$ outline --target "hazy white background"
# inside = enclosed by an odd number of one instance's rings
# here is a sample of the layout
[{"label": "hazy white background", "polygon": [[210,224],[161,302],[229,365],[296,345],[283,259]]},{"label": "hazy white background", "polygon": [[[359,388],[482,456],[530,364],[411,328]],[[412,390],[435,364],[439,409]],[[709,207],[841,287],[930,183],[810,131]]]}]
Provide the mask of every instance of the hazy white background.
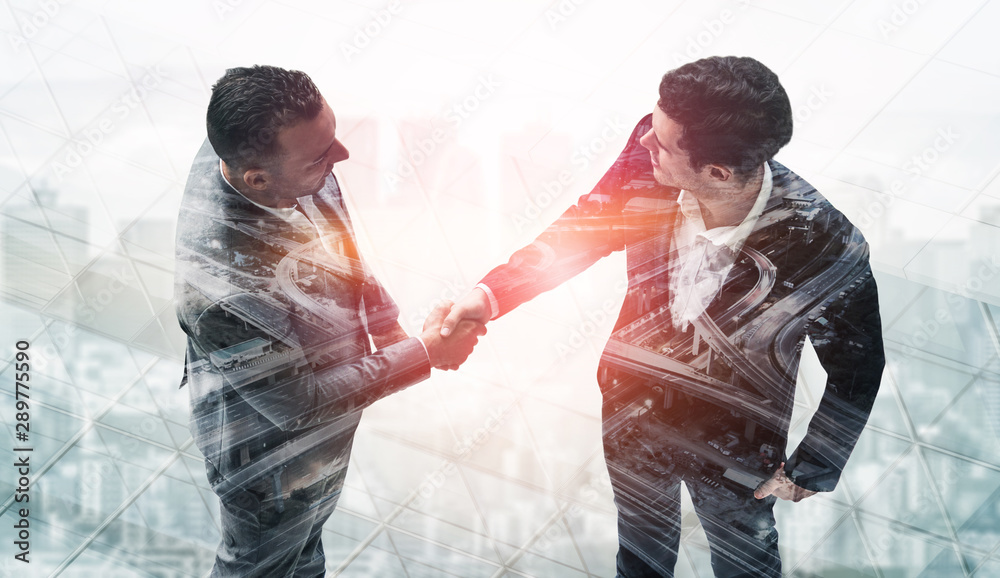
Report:
[{"label": "hazy white background", "polygon": [[[398,301],[406,328],[415,333],[436,300],[461,296],[488,270],[531,239],[596,182],[623,146],[635,122],[654,107],[659,76],[680,64],[710,54],[753,55],[779,73],[796,111],[795,137],[777,158],[819,188],[867,234],[883,303],[888,365],[876,409],[837,492],[777,508],[786,570],[793,576],[988,576],[1000,573],[1000,460],[996,306],[1000,304],[1000,43],[1000,2],[994,0],[756,1],[355,1],[235,0],[173,1],[3,0],[0,5],[0,305],[6,361],[19,337],[32,342],[32,576],[206,576],[218,538],[218,506],[186,428],[186,392],[177,390],[184,344],[172,310],[173,230],[187,169],[204,136],[204,114],[211,85],[227,67],[263,63],[308,71],[330,102],[352,158],[335,169],[348,196],[363,253]],[[347,576],[612,576],[616,547],[615,515],[601,452],[597,359],[623,295],[624,258],[614,255],[571,282],[498,321],[461,372],[442,373],[367,410],[356,441],[349,483],[325,537],[329,569]],[[678,576],[711,576],[704,535],[688,515]],[[13,476],[2,475],[1,569],[19,577],[26,568],[13,558]],[[794,441],[823,385],[822,370],[806,357]],[[6,464],[13,456],[12,367],[0,365],[1,414],[12,441],[1,449]]]}]

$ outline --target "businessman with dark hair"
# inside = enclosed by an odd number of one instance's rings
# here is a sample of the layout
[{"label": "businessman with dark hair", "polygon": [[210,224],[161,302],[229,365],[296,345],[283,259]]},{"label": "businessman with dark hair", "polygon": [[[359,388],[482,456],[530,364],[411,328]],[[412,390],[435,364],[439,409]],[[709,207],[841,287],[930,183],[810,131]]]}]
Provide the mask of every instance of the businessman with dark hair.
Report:
[{"label": "businessman with dark hair", "polygon": [[[599,365],[598,380],[603,396],[604,449],[619,515],[618,576],[625,578],[672,576],[680,541],[680,483],[686,486],[708,537],[715,576],[778,577],[781,571],[772,506],[776,498],[798,501],[819,491],[832,491],[866,422],[879,386],[884,360],[876,286],[869,267],[867,246],[860,232],[813,187],[772,158],[792,137],[792,110],[776,74],[752,58],[712,57],[687,64],[664,75],[652,114],[639,121],[623,152],[595,187],[528,246],[487,274],[478,287],[456,304],[441,327],[444,335],[462,318],[487,322],[579,273],[613,251],[626,250],[629,285],[622,309]],[[785,454],[801,348],[808,335],[828,376],[824,394],[805,437],[789,458]]]},{"label": "businessman with dark hair", "polygon": [[409,338],[398,323],[399,309],[359,255],[347,210],[332,168],[350,155],[337,136],[337,118],[310,78],[305,73],[268,66],[230,69],[213,87],[207,115],[208,139],[194,160],[180,209],[177,237],[176,294],[178,319],[188,338],[184,381],[190,391],[192,435],[205,458],[208,480],[220,499],[222,537],[211,576],[321,576],[326,571],[321,529],[338,501],[362,408],[429,376],[430,367],[455,368],[464,361],[485,329],[479,322],[464,322],[452,336],[443,339],[438,331],[450,304],[442,304],[428,318],[420,337]]}]

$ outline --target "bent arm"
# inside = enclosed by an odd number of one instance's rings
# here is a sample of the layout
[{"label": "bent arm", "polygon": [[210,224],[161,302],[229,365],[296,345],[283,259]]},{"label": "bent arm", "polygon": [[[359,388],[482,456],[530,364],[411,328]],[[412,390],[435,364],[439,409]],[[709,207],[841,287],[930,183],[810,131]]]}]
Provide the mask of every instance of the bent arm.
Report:
[{"label": "bent arm", "polygon": [[627,235],[626,227],[635,225],[628,222],[623,212],[631,190],[636,186],[634,179],[642,177],[644,186],[654,185],[648,151],[638,141],[651,128],[651,116],[647,115],[634,128],[624,149],[591,192],[580,197],[576,205],[570,207],[531,244],[514,253],[508,262],[490,271],[481,281],[492,294],[496,310],[491,317],[501,316],[521,304],[575,276],[612,252],[624,249]]},{"label": "bent arm", "polygon": [[809,425],[807,434],[789,459],[785,469],[788,476],[797,486],[813,491],[833,491],[867,421],[878,391],[885,362],[876,284],[867,261],[867,250],[865,260],[857,278],[860,282],[854,291],[845,298],[840,310],[830,314],[832,330],[812,339],[818,357],[828,376],[822,400]]},{"label": "bent arm", "polygon": [[[302,334],[312,330],[302,326],[292,329],[293,323],[276,308],[267,309],[266,303],[256,301],[256,316],[267,321],[254,324],[236,319],[220,306],[214,306],[200,316],[194,327],[193,343],[208,363],[200,369],[214,374],[258,412],[282,430],[296,430],[311,427],[364,408],[383,397],[428,377],[431,370],[427,354],[418,338],[408,338],[385,346],[371,354],[366,346],[367,336],[359,330],[352,330],[340,335],[325,335],[323,339]],[[305,349],[300,346],[301,341],[319,344]],[[240,351],[240,347],[253,349],[248,355]]]}]

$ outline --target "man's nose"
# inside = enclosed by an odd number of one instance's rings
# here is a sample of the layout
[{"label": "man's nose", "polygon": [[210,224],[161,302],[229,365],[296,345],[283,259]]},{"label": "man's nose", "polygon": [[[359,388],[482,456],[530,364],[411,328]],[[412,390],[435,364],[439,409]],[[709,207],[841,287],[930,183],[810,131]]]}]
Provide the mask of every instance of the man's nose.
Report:
[{"label": "man's nose", "polygon": [[331,148],[327,159],[329,163],[337,163],[348,159],[350,155],[349,150],[337,139],[335,143]]},{"label": "man's nose", "polygon": [[653,143],[654,137],[652,128],[641,137],[639,141],[641,145],[651,151],[655,151],[655,147]]}]

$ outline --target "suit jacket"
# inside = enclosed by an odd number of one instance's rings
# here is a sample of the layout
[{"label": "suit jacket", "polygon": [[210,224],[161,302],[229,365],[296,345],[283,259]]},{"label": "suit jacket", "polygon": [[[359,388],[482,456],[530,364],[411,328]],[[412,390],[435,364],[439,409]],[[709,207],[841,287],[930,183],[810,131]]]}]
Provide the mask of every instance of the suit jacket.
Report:
[{"label": "suit jacket", "polygon": [[805,437],[786,464],[786,473],[799,485],[811,490],[832,490],[866,422],[880,382],[884,361],[876,285],[868,265],[868,247],[859,231],[812,186],[777,162],[769,161],[774,186],[766,207],[714,300],[685,333],[672,327],[669,290],[674,260],[673,234],[679,218],[678,190],[657,184],[653,176],[648,151],[637,141],[652,127],[650,114],[638,123],[622,153],[596,186],[531,243],[481,280],[495,294],[501,315],[576,274],[613,251],[626,250],[629,286],[619,317],[601,359],[598,377],[605,400],[605,438],[621,435],[648,407],[669,416],[677,394],[721,409],[742,420],[745,427],[727,433],[728,438],[698,440],[705,454],[712,454],[723,469],[741,467],[721,445],[740,445],[745,455],[771,463],[781,458],[765,455],[771,446],[783,455],[792,408],[800,350],[808,334],[828,377],[823,398]]},{"label": "suit jacket", "polygon": [[298,227],[247,200],[230,186],[221,175],[218,157],[206,140],[193,164],[181,205],[177,235],[176,306],[181,327],[188,336],[185,378],[191,397],[191,430],[209,468],[209,476],[221,496],[271,476],[285,494],[333,475],[343,475],[363,406],[429,376],[430,366],[424,349],[416,337],[404,340],[372,353],[368,336],[396,326],[398,308],[358,256],[351,225],[335,176],[329,175],[324,188],[310,198],[301,199],[306,218]]}]

